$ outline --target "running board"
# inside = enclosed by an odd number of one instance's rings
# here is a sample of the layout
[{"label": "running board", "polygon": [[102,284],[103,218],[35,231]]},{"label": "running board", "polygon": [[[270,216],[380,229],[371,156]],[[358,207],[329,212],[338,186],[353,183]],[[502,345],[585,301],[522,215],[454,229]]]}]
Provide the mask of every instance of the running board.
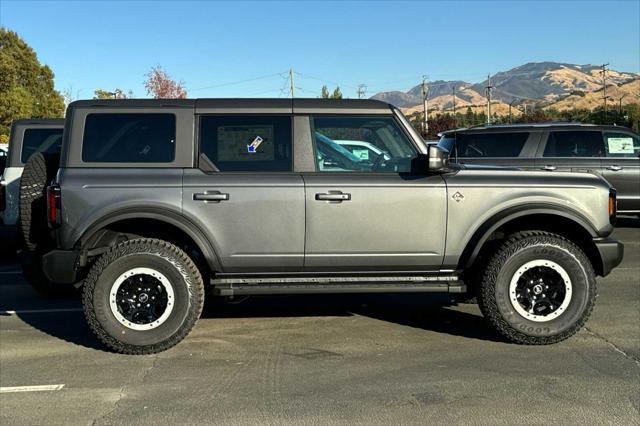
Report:
[{"label": "running board", "polygon": [[376,277],[368,276],[358,277],[354,276],[344,277],[292,277],[270,278],[217,278],[210,281],[213,286],[214,295],[223,296],[248,295],[306,294],[382,293],[422,293],[427,292],[466,293],[466,285],[455,276],[447,275],[445,276],[394,276]]}]

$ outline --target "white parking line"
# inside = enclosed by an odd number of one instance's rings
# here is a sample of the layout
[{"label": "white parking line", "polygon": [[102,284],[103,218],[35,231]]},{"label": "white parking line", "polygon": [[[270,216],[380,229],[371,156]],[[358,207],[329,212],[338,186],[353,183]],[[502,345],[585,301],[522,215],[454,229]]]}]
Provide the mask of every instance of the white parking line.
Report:
[{"label": "white parking line", "polygon": [[16,310],[12,310],[0,311],[0,315],[3,314],[13,315],[18,314],[26,314],[49,313],[72,312],[79,312],[83,310],[80,308],[59,308],[57,309],[32,309]]},{"label": "white parking line", "polygon": [[54,391],[60,390],[66,385],[62,384],[57,384],[53,385],[44,385],[26,386],[4,387],[0,387],[0,393],[5,393],[28,392]]}]

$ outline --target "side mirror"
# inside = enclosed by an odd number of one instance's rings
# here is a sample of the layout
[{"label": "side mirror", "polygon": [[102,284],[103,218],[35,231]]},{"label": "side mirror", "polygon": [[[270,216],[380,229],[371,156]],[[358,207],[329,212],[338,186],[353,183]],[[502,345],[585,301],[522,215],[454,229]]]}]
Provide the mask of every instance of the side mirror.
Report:
[{"label": "side mirror", "polygon": [[439,172],[447,170],[449,165],[449,151],[439,146],[435,145],[428,145],[428,172]]}]

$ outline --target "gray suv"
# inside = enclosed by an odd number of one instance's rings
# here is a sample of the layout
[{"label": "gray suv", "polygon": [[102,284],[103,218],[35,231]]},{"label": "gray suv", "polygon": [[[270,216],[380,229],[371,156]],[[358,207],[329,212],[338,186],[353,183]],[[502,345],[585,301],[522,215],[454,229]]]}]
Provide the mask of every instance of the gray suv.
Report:
[{"label": "gray suv", "polygon": [[[43,270],[51,284],[77,283],[82,286],[84,313],[91,328],[106,345],[121,353],[142,354],[162,351],[180,342],[189,332],[201,313],[206,286],[217,296],[280,294],[440,292],[477,294],[482,312],[496,331],[509,341],[526,344],[547,344],[561,341],[578,331],[590,315],[596,296],[596,275],[605,276],[622,260],[623,244],[609,238],[615,218],[615,192],[604,179],[585,173],[546,173],[467,168],[448,164],[448,152],[434,145],[427,146],[398,109],[386,103],[371,100],[269,99],[201,99],[193,100],[99,100],[74,102],[68,107],[59,172],[47,192],[49,221],[57,246],[43,256]],[[337,141],[361,142],[369,148],[355,152]]]},{"label": "gray suv", "polygon": [[479,126],[445,132],[441,135],[440,146],[449,150],[457,162],[464,164],[488,164],[517,167],[523,170],[541,170],[551,172],[586,172],[600,174],[616,188],[618,195],[618,214],[640,215],[640,136],[626,127],[571,123],[543,123],[535,124],[501,125]]}]

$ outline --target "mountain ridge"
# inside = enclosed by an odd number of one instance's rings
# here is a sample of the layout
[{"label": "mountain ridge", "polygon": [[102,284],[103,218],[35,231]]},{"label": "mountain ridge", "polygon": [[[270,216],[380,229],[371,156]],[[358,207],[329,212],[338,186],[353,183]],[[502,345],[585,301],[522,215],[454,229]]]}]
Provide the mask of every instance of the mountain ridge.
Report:
[{"label": "mountain ridge", "polygon": [[[512,104],[534,103],[540,106],[547,107],[572,96],[580,96],[602,90],[602,79],[600,66],[589,64],[583,65],[546,61],[544,62],[530,62],[508,70],[499,72],[491,76],[492,94],[492,105],[494,100],[499,104]],[[429,83],[429,109],[442,111],[451,109],[453,105],[453,88],[456,88],[456,107],[463,107],[486,104],[485,90],[488,80],[476,83],[472,83],[459,80],[439,80]],[[386,101],[402,109],[416,109],[418,105],[422,105],[422,86],[418,84],[407,92],[397,91],[379,92],[370,98]],[[625,72],[607,69],[607,89],[622,86],[640,79],[640,73]],[[625,96],[623,103],[632,103],[638,96]]]}]

